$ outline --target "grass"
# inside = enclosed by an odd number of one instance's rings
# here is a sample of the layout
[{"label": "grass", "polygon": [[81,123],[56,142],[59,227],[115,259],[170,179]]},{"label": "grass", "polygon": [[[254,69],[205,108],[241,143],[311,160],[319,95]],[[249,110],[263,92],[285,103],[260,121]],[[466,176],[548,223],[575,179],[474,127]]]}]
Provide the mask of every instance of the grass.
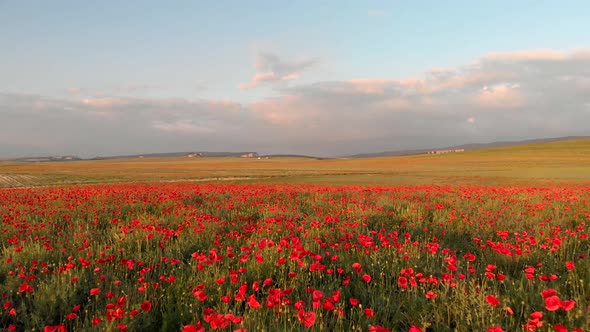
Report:
[{"label": "grass", "polygon": [[[501,326],[503,331],[532,330],[552,330],[589,331],[590,247],[588,232],[590,189],[590,139],[561,142],[491,149],[452,154],[378,158],[321,160],[301,158],[245,159],[239,158],[161,158],[39,163],[0,162],[0,187],[43,187],[0,191],[0,213],[3,217],[3,230],[0,234],[0,292],[3,298],[0,329],[23,331],[55,330],[88,331],[196,331],[202,324],[209,330],[227,324],[222,330],[273,331],[378,331],[377,326],[387,327],[381,331],[482,331]],[[551,303],[551,290],[562,302],[556,308]],[[223,180],[227,182],[258,182],[254,184],[202,183]]]},{"label": "grass", "polygon": [[[493,327],[502,327],[504,331],[521,331],[534,315],[542,314],[542,329],[529,328],[525,330],[554,331],[561,324],[573,332],[590,330],[590,252],[588,203],[590,196],[589,188],[559,187],[545,188],[486,186],[329,187],[309,185],[159,183],[0,190],[0,213],[3,217],[0,258],[1,329],[21,331],[54,331],[59,327],[69,331],[198,331],[198,326],[225,331],[393,331],[449,332],[486,331]],[[544,299],[551,290],[563,302],[556,308]]]},{"label": "grass", "polygon": [[[477,150],[454,154],[348,159],[273,158],[269,159],[221,158],[145,158],[90,161],[28,163],[0,162],[0,175],[12,181],[0,181],[0,187],[42,185],[79,184],[156,181],[208,180],[237,178],[241,181],[334,184],[421,184],[432,183],[451,184],[455,183],[476,184],[551,184],[590,183],[590,138],[566,141]],[[23,176],[30,177],[28,181],[19,181]]]}]

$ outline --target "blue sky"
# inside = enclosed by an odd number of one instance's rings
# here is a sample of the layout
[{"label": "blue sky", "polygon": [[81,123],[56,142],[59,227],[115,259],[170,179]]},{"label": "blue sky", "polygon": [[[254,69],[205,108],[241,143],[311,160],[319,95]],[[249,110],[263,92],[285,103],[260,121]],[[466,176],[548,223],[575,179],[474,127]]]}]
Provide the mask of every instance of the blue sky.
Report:
[{"label": "blue sky", "polygon": [[[34,153],[76,153],[80,154],[141,153],[152,149],[175,150],[255,149],[264,152],[293,152],[329,155],[512,138],[553,135],[584,134],[584,128],[569,125],[588,118],[584,96],[568,110],[568,117],[546,123],[529,118],[536,105],[532,96],[548,96],[560,86],[579,96],[586,87],[587,51],[590,44],[590,3],[586,1],[315,1],[0,1],[0,130],[0,156]],[[56,137],[61,116],[64,122],[75,117],[84,130],[76,134],[78,144],[67,144],[71,139]],[[126,137],[120,121],[133,121],[129,114],[148,108],[138,116],[146,128],[136,128],[127,144],[120,141]],[[468,83],[442,91],[431,86],[443,84],[432,72],[444,72],[446,80],[469,77]],[[528,130],[499,128],[502,118],[534,122],[520,124]],[[120,140],[101,144],[92,131],[113,133]],[[435,132],[433,137],[419,134],[440,123],[444,120],[449,132]],[[36,128],[33,122],[48,116],[54,130]],[[416,87],[402,82],[421,79],[420,102],[416,105]],[[474,102],[477,93],[489,103],[478,114]],[[20,126],[39,132],[33,138],[13,129]],[[355,126],[355,132],[345,136],[338,132],[339,126]],[[413,135],[392,134],[413,125]],[[154,131],[162,138],[156,142],[144,136]],[[491,102],[488,90],[505,103]],[[463,128],[462,119],[481,128]],[[279,134],[275,144],[262,138]],[[534,78],[527,68],[534,68],[539,76]],[[498,113],[488,108],[511,108]],[[577,76],[565,83],[560,78]],[[449,104],[459,109],[452,114]],[[248,132],[239,124],[251,126]]]}]

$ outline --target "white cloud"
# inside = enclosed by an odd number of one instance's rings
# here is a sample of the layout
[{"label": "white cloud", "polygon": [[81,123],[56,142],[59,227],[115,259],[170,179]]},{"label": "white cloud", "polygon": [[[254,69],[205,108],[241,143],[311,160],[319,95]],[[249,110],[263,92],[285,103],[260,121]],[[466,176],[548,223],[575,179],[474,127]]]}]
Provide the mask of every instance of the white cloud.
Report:
[{"label": "white cloud", "polygon": [[474,97],[474,101],[477,106],[484,108],[490,108],[501,109],[522,107],[525,103],[525,99],[519,90],[519,84],[504,84],[500,83],[492,86],[484,86]]},{"label": "white cloud", "polygon": [[255,67],[258,72],[249,82],[240,85],[240,89],[249,89],[258,87],[261,85],[266,83],[271,84],[281,82],[287,82],[299,78],[300,74],[315,64],[318,60],[314,59],[292,60],[288,61],[280,59],[276,54],[262,52],[258,54]]}]

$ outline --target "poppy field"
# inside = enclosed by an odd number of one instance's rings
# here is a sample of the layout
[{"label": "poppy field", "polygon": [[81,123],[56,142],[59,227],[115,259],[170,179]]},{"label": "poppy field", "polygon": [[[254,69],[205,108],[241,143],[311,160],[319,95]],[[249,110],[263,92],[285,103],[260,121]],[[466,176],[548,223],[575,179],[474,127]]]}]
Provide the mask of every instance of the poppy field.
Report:
[{"label": "poppy field", "polygon": [[322,186],[318,185],[179,183],[121,184],[0,190],[0,202],[2,257],[0,263],[0,329],[11,331],[408,331],[590,331],[590,188],[571,185],[548,187],[456,186]]}]

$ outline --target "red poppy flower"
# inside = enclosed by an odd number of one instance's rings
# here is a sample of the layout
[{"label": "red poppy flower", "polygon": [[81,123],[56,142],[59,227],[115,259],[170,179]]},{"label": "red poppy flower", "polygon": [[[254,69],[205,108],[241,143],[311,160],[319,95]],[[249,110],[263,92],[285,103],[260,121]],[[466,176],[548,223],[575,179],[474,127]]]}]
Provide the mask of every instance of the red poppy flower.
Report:
[{"label": "red poppy flower", "polygon": [[62,324],[61,324],[54,326],[46,325],[44,328],[44,332],[65,332],[66,330],[66,326]]},{"label": "red poppy flower", "polygon": [[247,300],[247,304],[252,308],[260,308],[261,305],[260,304],[257,300],[254,294],[252,295],[250,295]]},{"label": "red poppy flower", "polygon": [[405,289],[406,288],[408,287],[408,281],[406,277],[399,277],[398,280],[398,286]]},{"label": "red poppy flower", "polygon": [[504,330],[500,327],[491,327],[487,329],[487,332],[504,332]]},{"label": "red poppy flower", "polygon": [[145,301],[141,303],[141,309],[145,312],[147,312],[151,310],[152,306],[151,302],[147,301]]},{"label": "red poppy flower", "polygon": [[33,290],[33,288],[29,285],[30,284],[24,283],[19,286],[19,292],[32,292]]},{"label": "red poppy flower", "polygon": [[560,307],[564,309],[566,311],[568,311],[574,308],[575,305],[575,301],[573,300],[568,300],[566,301],[562,301],[559,303]]},{"label": "red poppy flower", "polygon": [[556,295],[557,291],[554,289],[545,289],[547,290],[543,290],[542,293],[541,292],[543,298],[545,299],[552,296]]},{"label": "red poppy flower", "polygon": [[195,288],[194,290],[193,288],[193,294],[198,300],[202,302],[206,300],[208,296],[207,295],[204,291],[200,290]]},{"label": "red poppy flower", "polygon": [[203,332],[205,331],[204,326],[203,328],[200,321],[195,325],[187,325],[183,326],[182,332]]},{"label": "red poppy flower", "polygon": [[494,295],[488,295],[485,300],[486,300],[486,302],[495,307],[496,306],[501,303],[500,302]]},{"label": "red poppy flower", "polygon": [[313,326],[315,322],[316,316],[315,312],[312,311],[308,312],[303,311],[305,310],[302,310],[298,311],[298,320],[304,324],[304,326],[309,327]]},{"label": "red poppy flower", "polygon": [[556,332],[568,332],[567,326],[566,328],[565,326],[558,324],[554,325],[553,327]]},{"label": "red poppy flower", "polygon": [[554,296],[547,297],[545,300],[545,306],[547,310],[551,311],[555,311],[559,309],[560,307],[560,301],[559,297],[554,295]]}]

